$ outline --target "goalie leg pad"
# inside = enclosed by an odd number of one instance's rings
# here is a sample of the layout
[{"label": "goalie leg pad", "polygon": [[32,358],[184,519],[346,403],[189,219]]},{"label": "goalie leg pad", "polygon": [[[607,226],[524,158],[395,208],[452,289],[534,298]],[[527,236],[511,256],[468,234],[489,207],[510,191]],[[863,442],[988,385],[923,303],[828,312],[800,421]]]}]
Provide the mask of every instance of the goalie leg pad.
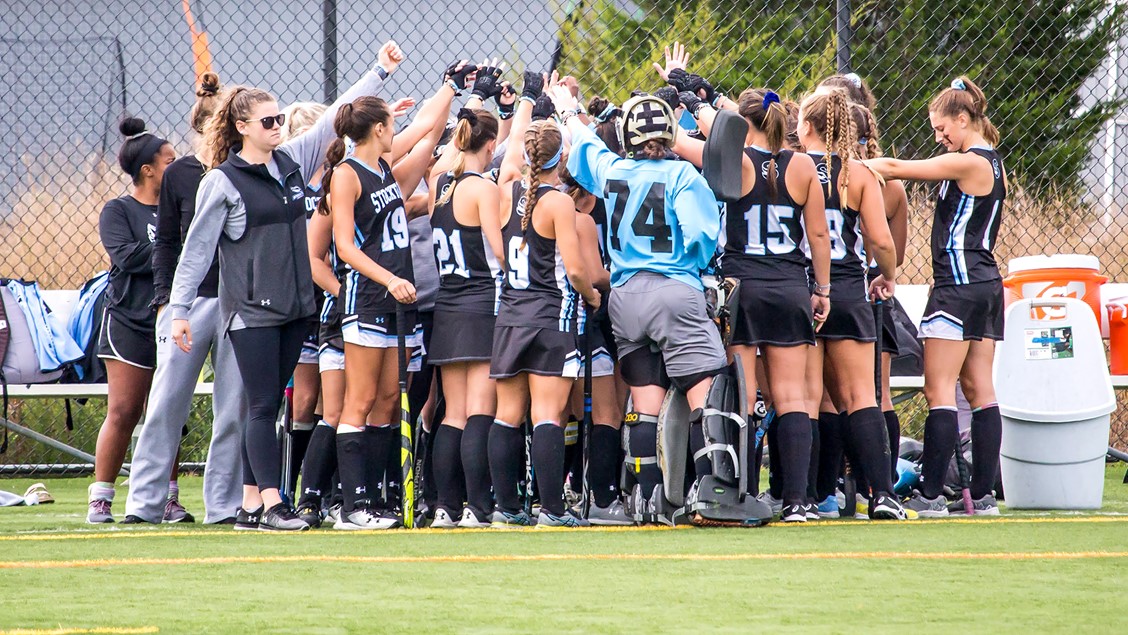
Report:
[{"label": "goalie leg pad", "polygon": [[685,488],[687,461],[689,454],[690,421],[691,411],[685,394],[674,386],[668,391],[659,414],[657,429],[658,433],[658,460],[664,484],[665,496],[673,506],[679,507],[685,503]]},{"label": "goalie leg pad", "polygon": [[624,466],[623,491],[633,491],[636,483],[647,495],[662,483],[662,474],[658,464],[658,449],[657,434],[659,418],[653,415],[647,415],[632,411],[624,417],[623,436]]},{"label": "goalie leg pad", "polygon": [[694,412],[694,435],[699,435],[701,448],[695,450],[694,459],[700,477],[711,475],[722,482],[734,485],[738,483],[741,472],[741,461],[739,453],[742,422],[739,405],[735,403],[737,395],[736,379],[727,373],[714,376],[706,398],[704,408]]}]

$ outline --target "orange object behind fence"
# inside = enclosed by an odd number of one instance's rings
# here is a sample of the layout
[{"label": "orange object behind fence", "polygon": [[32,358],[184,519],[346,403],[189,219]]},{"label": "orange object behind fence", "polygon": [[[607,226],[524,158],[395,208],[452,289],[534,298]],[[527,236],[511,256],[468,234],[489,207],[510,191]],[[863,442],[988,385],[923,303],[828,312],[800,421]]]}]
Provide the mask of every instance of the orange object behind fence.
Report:
[{"label": "orange object behind fence", "polygon": [[1128,297],[1110,302],[1106,307],[1108,314],[1110,358],[1110,372],[1114,375],[1128,375]]},{"label": "orange object behind fence", "polygon": [[[1072,297],[1083,301],[1090,306],[1098,323],[1102,321],[1103,308],[1101,304],[1100,286],[1109,280],[1099,273],[1099,261],[1095,256],[1073,255],[1055,255],[1026,257],[1011,259],[1008,267],[1010,275],[1004,280],[1005,303],[1009,305],[1014,300],[1028,298]],[[1058,309],[1049,307],[1034,309],[1040,318],[1052,318]]]}]

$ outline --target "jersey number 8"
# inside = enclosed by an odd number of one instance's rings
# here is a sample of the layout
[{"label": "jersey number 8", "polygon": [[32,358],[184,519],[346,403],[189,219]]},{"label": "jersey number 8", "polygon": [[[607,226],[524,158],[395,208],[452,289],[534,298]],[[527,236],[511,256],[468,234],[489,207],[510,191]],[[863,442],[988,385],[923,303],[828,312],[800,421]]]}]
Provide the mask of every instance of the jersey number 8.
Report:
[{"label": "jersey number 8", "polygon": [[[651,237],[650,253],[673,253],[672,230],[667,223],[665,213],[665,183],[653,182],[635,213],[630,225],[636,237]],[[614,194],[615,200],[609,226],[610,237],[609,242],[612,249],[622,252],[619,231],[631,192],[629,184],[623,180],[608,180],[603,195],[605,199]]]}]

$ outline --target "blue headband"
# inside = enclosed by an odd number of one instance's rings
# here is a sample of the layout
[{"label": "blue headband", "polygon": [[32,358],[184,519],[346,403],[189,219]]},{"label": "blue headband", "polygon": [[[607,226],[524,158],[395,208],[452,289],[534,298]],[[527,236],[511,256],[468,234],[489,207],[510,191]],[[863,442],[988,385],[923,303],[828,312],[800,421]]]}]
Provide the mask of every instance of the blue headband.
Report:
[{"label": "blue headband", "polygon": [[778,94],[770,90],[765,93],[763,100],[762,106],[764,110],[768,110],[771,104],[776,103],[780,103],[780,98]]},{"label": "blue headband", "polygon": [[595,120],[600,123],[605,123],[617,114],[621,115],[621,112],[615,104],[609,103],[605,109],[600,114],[595,117]]},{"label": "blue headband", "polygon": [[[562,143],[553,157],[538,169],[543,170],[548,170],[557,166],[562,157],[563,143]],[[533,163],[526,150],[524,151],[524,159],[527,165],[533,166]]]},{"label": "blue headband", "polygon": [[950,86],[953,89],[964,91],[968,90],[967,89],[966,85],[962,79],[958,78],[953,80]]},{"label": "blue headband", "polygon": [[862,86],[862,80],[859,75],[851,72],[843,76],[852,83],[855,87],[860,89]]}]

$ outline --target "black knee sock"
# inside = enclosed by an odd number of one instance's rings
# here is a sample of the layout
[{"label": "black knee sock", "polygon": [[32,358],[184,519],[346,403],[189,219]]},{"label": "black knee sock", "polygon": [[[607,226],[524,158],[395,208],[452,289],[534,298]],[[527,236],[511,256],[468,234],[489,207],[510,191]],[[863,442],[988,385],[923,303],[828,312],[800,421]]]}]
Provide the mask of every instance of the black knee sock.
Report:
[{"label": "black knee sock", "polygon": [[302,486],[300,498],[301,503],[308,503],[316,507],[320,507],[321,499],[330,493],[332,476],[336,468],[335,436],[336,432],[332,426],[318,424],[312,431],[302,464],[301,475]]},{"label": "black knee sock", "polygon": [[892,484],[889,468],[890,464],[887,434],[884,418],[877,406],[856,410],[848,416],[852,444],[859,462],[860,471],[864,475],[873,495],[892,495]]},{"label": "black knee sock", "polygon": [[342,432],[340,427],[335,437],[338,458],[337,462],[341,480],[343,504],[344,512],[350,512],[360,508],[368,508],[371,504],[371,493],[368,488],[367,450],[365,441],[368,435],[364,429],[354,432]]},{"label": "black knee sock", "polygon": [[386,507],[390,509],[402,508],[402,443],[401,428],[399,424],[394,424],[379,429],[387,431],[387,449],[384,479],[385,484],[384,495]]},{"label": "black knee sock", "polygon": [[895,410],[889,410],[883,412],[888,437],[890,452],[891,477],[895,485],[898,479],[898,473],[897,468],[899,456],[900,442],[900,424],[899,419]]},{"label": "black knee sock", "polygon": [[488,440],[493,421],[492,415],[477,414],[469,417],[461,441],[461,460],[464,477],[467,503],[478,517],[487,519],[493,510],[488,454]]},{"label": "black knee sock", "polygon": [[532,461],[542,508],[556,516],[561,516],[566,512],[563,492],[564,474],[564,428],[552,423],[543,423],[536,426],[533,434]]},{"label": "black knee sock", "polygon": [[973,411],[971,425],[972,455],[972,477],[970,489],[972,498],[978,499],[991,493],[995,487],[1000,459],[1001,434],[1001,416],[997,404]]},{"label": "black knee sock", "polygon": [[422,453],[422,495],[425,505],[433,512],[437,503],[437,492],[434,474],[433,448],[435,436],[435,430],[429,432],[422,429],[418,432],[421,436],[419,446]]},{"label": "black knee sock", "polygon": [[434,474],[438,498],[438,506],[446,509],[456,522],[461,516],[463,503],[461,492],[464,479],[461,456],[461,450],[463,431],[449,425],[438,425],[434,447]]},{"label": "black knee sock", "polygon": [[807,482],[811,452],[811,426],[809,416],[804,412],[791,412],[780,416],[777,422],[778,429],[776,436],[778,447],[773,447],[773,453],[778,451],[780,455],[779,459],[782,470],[782,492],[784,505],[801,505],[806,503],[807,495]]},{"label": "black knee sock", "polygon": [[780,416],[777,415],[771,425],[766,436],[768,444],[769,462],[769,493],[771,497],[781,501],[783,494],[783,473],[781,461],[782,452],[780,448],[779,434]]},{"label": "black knee sock", "polygon": [[590,488],[596,505],[602,508],[608,507],[618,495],[618,490],[616,486],[617,468],[619,464],[620,431],[607,425],[593,425],[591,432],[591,445],[589,453],[588,479]]},{"label": "black knee sock", "polygon": [[388,448],[393,439],[393,430],[389,427],[366,426],[364,432],[364,446],[366,466],[366,483],[368,492],[374,508],[387,509],[389,506],[384,489],[384,484],[386,479]]},{"label": "black knee sock", "polygon": [[842,426],[842,421],[839,414],[834,412],[820,412],[818,421],[819,435],[819,449],[818,468],[816,478],[816,497],[819,502],[834,494],[842,466],[843,449]]},{"label": "black knee sock", "polygon": [[292,429],[291,435],[290,476],[289,491],[294,492],[303,463],[314,429],[313,427],[308,429]]},{"label": "black knee sock", "polygon": [[936,408],[930,410],[925,422],[923,455],[922,460],[922,493],[925,497],[934,498],[941,495],[949,465],[957,446],[959,434],[957,410],[945,408]]},{"label": "black knee sock", "polygon": [[[629,436],[629,448],[630,456],[641,459],[654,459],[657,455],[657,421],[640,421],[631,426],[628,432]],[[640,462],[636,469],[634,464],[628,466],[639,486],[644,498],[649,498],[653,492],[655,487],[661,485],[663,481],[661,470],[656,463],[645,464]]]},{"label": "black knee sock", "polygon": [[818,497],[818,493],[816,488],[819,466],[819,462],[821,447],[821,438],[819,426],[817,419],[810,419],[812,438],[810,454],[810,460],[808,468],[807,487],[807,495],[808,503],[817,503],[821,501]]},{"label": "black knee sock", "polygon": [[511,513],[518,513],[522,508],[519,495],[520,483],[524,474],[524,433],[519,425],[514,427],[495,421],[490,429],[487,448],[491,480],[499,510]]}]

